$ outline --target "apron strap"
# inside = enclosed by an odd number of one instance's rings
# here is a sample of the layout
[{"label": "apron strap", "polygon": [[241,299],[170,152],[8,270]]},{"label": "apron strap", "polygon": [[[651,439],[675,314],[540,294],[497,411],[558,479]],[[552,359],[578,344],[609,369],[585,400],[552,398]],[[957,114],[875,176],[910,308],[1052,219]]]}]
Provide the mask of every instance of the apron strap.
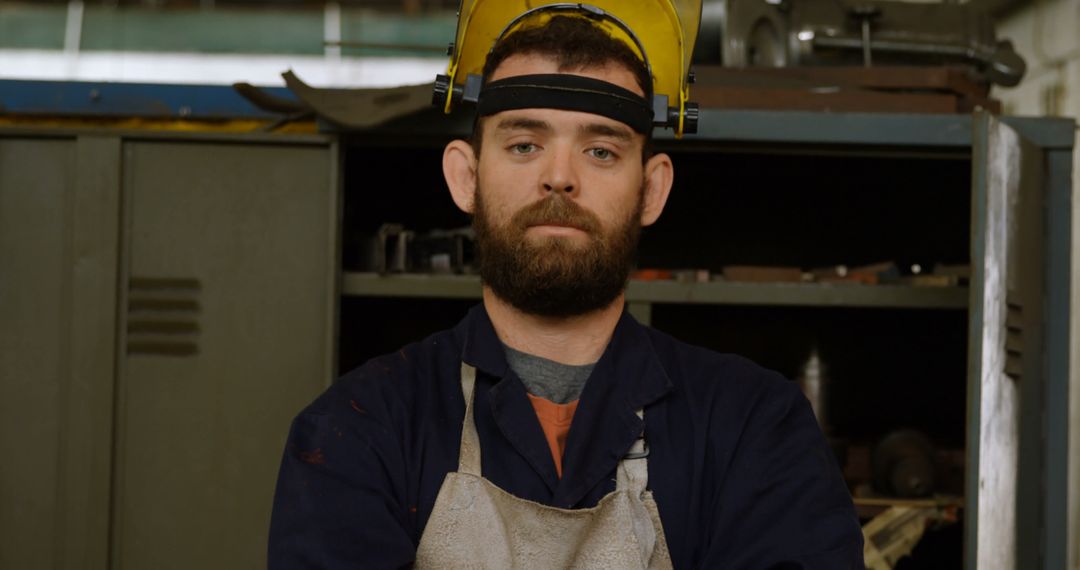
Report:
[{"label": "apron strap", "polygon": [[463,394],[466,405],[465,414],[463,422],[459,456],[459,472],[481,476],[481,453],[479,440],[473,416],[473,409],[476,373],[475,368],[463,362],[461,368],[461,382]]},{"label": "apron strap", "polygon": [[[647,456],[644,435],[643,433],[633,444],[627,454],[619,463],[617,470],[616,490],[629,490],[638,495],[643,494],[646,490],[648,482]],[[635,411],[639,419],[643,419],[643,410],[639,409]]]}]

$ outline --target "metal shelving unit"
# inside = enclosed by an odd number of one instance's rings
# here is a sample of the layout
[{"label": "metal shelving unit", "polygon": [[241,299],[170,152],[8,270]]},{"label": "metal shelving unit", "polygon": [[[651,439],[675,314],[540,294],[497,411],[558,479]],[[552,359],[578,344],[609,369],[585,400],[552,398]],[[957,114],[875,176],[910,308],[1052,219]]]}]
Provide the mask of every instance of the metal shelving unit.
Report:
[{"label": "metal shelving unit", "polygon": [[[183,469],[137,461],[141,450],[172,448],[177,440],[197,451],[227,445],[227,440],[202,437],[199,428],[243,425],[244,434],[277,430],[331,378],[336,346],[374,350],[381,337],[414,336],[410,321],[432,323],[461,308],[451,301],[479,299],[481,288],[477,276],[340,273],[343,209],[336,194],[343,186],[363,200],[375,223],[394,219],[373,196],[384,195],[424,212],[453,206],[414,163],[414,151],[430,152],[472,126],[465,113],[447,118],[432,109],[365,132],[332,131],[321,135],[223,134],[19,127],[0,128],[0,189],[6,209],[0,264],[24,295],[6,298],[19,333],[0,346],[0,356],[17,374],[0,399],[49,404],[11,407],[44,412],[9,416],[9,425],[44,433],[49,444],[27,456],[19,439],[0,451],[20,457],[18,496],[58,497],[0,521],[26,560],[79,559],[96,568],[154,553],[154,544],[181,544],[190,556],[262,556],[265,539],[251,533],[191,550],[187,538],[224,533],[195,532],[182,504],[215,499],[197,488],[163,503],[155,488],[185,479]],[[994,541],[1016,543],[1016,568],[1062,569],[1072,530],[1065,509],[1075,475],[1068,466],[1073,153],[1075,123],[1070,120],[891,114],[721,111],[702,110],[700,132],[677,142],[661,133],[656,147],[689,154],[734,153],[770,155],[780,169],[788,156],[964,161],[971,167],[971,188],[954,187],[971,200],[971,288],[856,284],[632,281],[626,293],[631,312],[647,323],[655,307],[659,323],[711,327],[747,337],[776,330],[764,343],[774,353],[791,352],[784,335],[807,334],[818,308],[841,308],[821,320],[843,340],[884,339],[864,374],[848,372],[852,389],[873,385],[900,362],[919,373],[936,353],[969,363],[966,387],[942,374],[942,389],[966,388],[967,406],[953,406],[949,420],[966,424],[965,530],[968,569],[993,553]],[[204,349],[191,356],[130,354],[126,347],[130,276],[202,282],[197,331]],[[259,437],[241,457],[262,457],[251,476],[224,472],[211,488],[251,490],[230,497],[236,507],[213,528],[265,528],[265,500],[281,450],[274,437]],[[259,393],[258,405],[215,424],[221,401]],[[409,155],[388,169],[363,152],[341,152],[365,146]],[[718,191],[747,192],[756,187],[718,172],[706,182]],[[933,400],[913,390],[920,378],[938,379],[932,372],[887,387],[899,396]],[[162,529],[152,543],[130,541],[133,526],[148,521]],[[1014,407],[1005,413],[987,378],[1009,389]],[[1000,434],[1007,434],[1013,455],[993,463]],[[60,349],[43,357],[24,348],[29,334],[39,347]],[[402,198],[394,191],[410,184],[433,191]],[[1013,225],[1026,230],[1019,247],[1008,249]],[[1015,479],[1012,488],[989,488],[1003,473]],[[1007,209],[1009,195],[1025,197],[1024,210]],[[337,324],[351,324],[354,335],[345,346]],[[872,343],[853,343],[849,354],[861,358]],[[417,310],[406,311],[388,299],[416,300]],[[760,314],[763,326],[739,330]],[[942,184],[923,175],[909,184]],[[969,325],[966,336],[945,321]],[[55,537],[39,531],[55,528],[68,529]],[[831,195],[822,210],[841,204]],[[955,332],[955,341],[931,344]],[[872,178],[859,189],[875,191]],[[716,316],[732,318],[713,327]]]},{"label": "metal shelving unit", "polygon": [[[879,336],[898,348],[876,364],[887,369],[895,357],[920,360],[943,354],[967,361],[966,407],[956,406],[950,411],[965,424],[967,473],[964,488],[965,569],[983,565],[1005,541],[1017,568],[1062,568],[1070,531],[1065,509],[1071,475],[1067,467],[1070,348],[1070,312],[1073,150],[1076,124],[1070,119],[995,117],[980,111],[971,116],[886,113],[833,113],[702,109],[698,133],[675,142],[669,133],[657,133],[655,148],[687,156],[713,153],[773,156],[778,169],[788,157],[841,157],[852,161],[886,159],[961,163],[970,171],[969,189],[957,182],[937,180],[925,171],[911,174],[910,184],[936,184],[970,196],[969,218],[955,214],[951,225],[927,226],[928,233],[969,224],[971,283],[969,287],[787,283],[631,281],[626,294],[629,311],[644,323],[656,322],[691,337],[709,328],[700,321],[722,313],[745,324],[756,310],[775,322],[779,341],[786,334],[814,334],[802,320],[794,333],[783,330],[783,308],[885,309],[891,314],[868,317],[855,310],[825,319],[833,328],[848,326],[853,339]],[[420,304],[420,300],[478,300],[481,288],[477,276],[415,275],[344,272],[340,289],[369,318],[385,317],[362,299],[415,299],[424,313],[440,303]],[[439,149],[449,137],[467,135],[473,122],[467,112],[445,117],[430,109],[367,131],[336,130],[357,148]],[[968,321],[967,335],[920,353],[905,350],[904,336],[940,338],[941,324],[954,316]],[[756,189],[754,172],[717,172],[705,173],[705,185],[732,192]],[[923,191],[881,198],[922,204],[928,209],[940,206]],[[992,408],[1001,398],[987,388],[1007,387],[1012,409],[1007,415]],[[824,188],[823,173],[803,162],[811,188]],[[776,260],[765,257],[747,262],[809,266],[810,261],[795,259]],[[921,311],[928,328],[912,326],[907,310]],[[379,338],[358,333],[353,346],[372,346]],[[840,197],[834,194],[808,215],[828,211]],[[674,260],[667,267],[703,267],[710,263]],[[877,172],[862,182],[862,190],[874,191],[873,177],[889,175]],[[437,177],[417,177],[417,185],[437,184]],[[689,231],[684,245],[707,236]],[[402,216],[384,202],[385,216]],[[985,484],[1007,479],[1010,484],[989,488]],[[859,211],[856,216],[882,215],[880,211]],[[855,192],[855,185],[847,178],[842,186]],[[712,261],[732,262],[730,253]],[[883,250],[881,260],[899,254]],[[914,228],[920,223],[917,213],[910,218]],[[387,314],[402,307],[388,303]]]}]

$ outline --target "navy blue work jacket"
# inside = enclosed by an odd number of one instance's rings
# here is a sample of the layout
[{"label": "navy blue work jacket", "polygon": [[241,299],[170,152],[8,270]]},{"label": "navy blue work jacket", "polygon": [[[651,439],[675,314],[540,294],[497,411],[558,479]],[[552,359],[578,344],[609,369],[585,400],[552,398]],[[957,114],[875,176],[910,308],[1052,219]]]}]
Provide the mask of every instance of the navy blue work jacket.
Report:
[{"label": "navy blue work jacket", "polygon": [[[295,419],[287,442],[274,500],[269,549],[269,568],[399,568],[410,564],[446,473],[456,471],[465,405],[459,381],[462,360],[477,368],[475,419],[481,445],[483,476],[517,497],[563,508],[589,508],[614,489],[616,466],[643,429],[647,441],[649,486],[654,494],[675,568],[797,568],[839,570],[862,568],[862,535],[847,488],[807,402],[794,383],[745,359],[688,345],[640,324],[624,311],[608,346],[585,386],[567,438],[562,479],[558,479],[549,447],[523,385],[508,366],[503,348],[482,305],[473,308],[457,327],[368,362],[340,379]],[[634,412],[644,407],[644,423]]]}]

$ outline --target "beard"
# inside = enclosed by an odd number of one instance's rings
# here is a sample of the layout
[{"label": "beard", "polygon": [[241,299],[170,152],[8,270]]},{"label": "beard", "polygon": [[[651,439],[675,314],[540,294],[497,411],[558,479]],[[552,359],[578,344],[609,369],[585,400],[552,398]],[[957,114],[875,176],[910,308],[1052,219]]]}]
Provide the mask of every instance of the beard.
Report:
[{"label": "beard", "polygon": [[[484,203],[482,189],[477,187],[473,220],[477,248],[476,262],[482,280],[496,295],[522,312],[545,317],[568,317],[586,314],[609,306],[623,291],[634,263],[640,232],[640,217],[643,205],[643,192],[639,192],[635,206],[608,231],[597,217],[560,193],[555,193],[516,212],[507,223],[498,226],[490,217]],[[525,234],[529,227],[544,224],[575,226],[586,234],[586,243],[564,237],[551,236],[530,240]]]}]

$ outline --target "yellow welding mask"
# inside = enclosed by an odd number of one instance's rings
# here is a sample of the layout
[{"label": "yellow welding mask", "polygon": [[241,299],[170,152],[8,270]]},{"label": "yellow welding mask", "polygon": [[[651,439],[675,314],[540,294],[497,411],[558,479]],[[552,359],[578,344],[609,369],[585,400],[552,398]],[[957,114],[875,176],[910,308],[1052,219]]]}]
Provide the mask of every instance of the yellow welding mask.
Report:
[{"label": "yellow welding mask", "polygon": [[[702,0],[593,0],[589,3],[565,3],[528,0],[461,0],[455,42],[450,46],[450,59],[447,74],[437,76],[433,103],[448,113],[457,102],[474,103],[481,99],[481,91],[490,92],[488,108],[498,95],[496,89],[511,93],[515,101],[543,98],[549,107],[582,110],[590,107],[573,103],[574,99],[569,93],[591,93],[600,98],[600,91],[610,91],[612,105],[593,103],[593,108],[621,108],[624,117],[613,117],[633,125],[640,132],[641,116],[647,112],[652,126],[671,127],[676,135],[697,132],[697,105],[689,101],[689,85],[692,81],[690,62],[700,23]],[[598,89],[587,81],[547,76],[531,76],[531,81],[510,81],[502,85],[483,86],[481,75],[487,56],[498,41],[524,26],[541,25],[553,17],[564,15],[585,18],[613,37],[624,42],[642,59],[653,78],[653,101],[643,103],[629,100],[634,94],[611,87]]]}]

